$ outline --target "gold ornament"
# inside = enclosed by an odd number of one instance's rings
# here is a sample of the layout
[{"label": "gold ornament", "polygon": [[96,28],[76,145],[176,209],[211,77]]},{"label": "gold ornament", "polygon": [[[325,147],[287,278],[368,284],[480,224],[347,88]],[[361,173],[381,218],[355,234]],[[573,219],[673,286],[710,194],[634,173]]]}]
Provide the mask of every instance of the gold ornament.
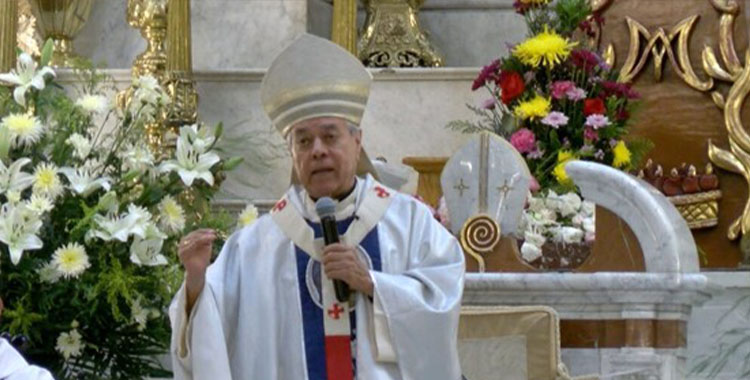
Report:
[{"label": "gold ornament", "polygon": [[481,213],[474,216],[467,220],[462,227],[460,233],[460,242],[463,250],[474,258],[478,263],[478,270],[480,273],[485,271],[486,266],[484,260],[483,255],[491,253],[500,240],[501,236],[501,229],[497,222],[492,218],[486,214]]},{"label": "gold ornament", "polygon": [[358,43],[359,58],[366,66],[375,67],[443,67],[444,61],[429,41],[425,33],[421,30],[417,16],[424,0],[362,0],[367,12],[363,34]]}]

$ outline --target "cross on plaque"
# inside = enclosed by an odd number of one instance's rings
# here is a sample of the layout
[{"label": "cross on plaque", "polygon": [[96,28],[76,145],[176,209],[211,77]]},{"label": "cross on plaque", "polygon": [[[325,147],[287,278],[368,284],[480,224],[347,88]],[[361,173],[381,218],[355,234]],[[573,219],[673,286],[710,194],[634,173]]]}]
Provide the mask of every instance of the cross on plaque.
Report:
[{"label": "cross on plaque", "polygon": [[340,307],[338,303],[335,303],[332,308],[327,311],[329,316],[334,319],[337,320],[340,318],[340,314],[344,311],[344,309]]},{"label": "cross on plaque", "polygon": [[508,181],[506,178],[502,186],[498,186],[497,189],[498,191],[503,193],[503,195],[507,197],[507,193],[511,191],[513,188],[513,186],[511,184],[509,187],[508,182]]},{"label": "cross on plaque", "polygon": [[462,198],[464,190],[470,189],[469,188],[469,186],[465,185],[463,179],[464,178],[461,178],[459,184],[455,185],[454,188],[455,189],[459,191],[459,194]]}]

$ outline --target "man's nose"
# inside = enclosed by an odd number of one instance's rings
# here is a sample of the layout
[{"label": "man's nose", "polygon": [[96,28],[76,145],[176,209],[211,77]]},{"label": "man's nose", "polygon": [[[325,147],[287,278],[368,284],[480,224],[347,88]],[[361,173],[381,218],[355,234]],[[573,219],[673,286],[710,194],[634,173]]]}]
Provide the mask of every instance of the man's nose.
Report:
[{"label": "man's nose", "polygon": [[321,138],[315,138],[313,141],[312,152],[313,158],[319,158],[324,157],[327,153],[327,147],[323,142]]}]

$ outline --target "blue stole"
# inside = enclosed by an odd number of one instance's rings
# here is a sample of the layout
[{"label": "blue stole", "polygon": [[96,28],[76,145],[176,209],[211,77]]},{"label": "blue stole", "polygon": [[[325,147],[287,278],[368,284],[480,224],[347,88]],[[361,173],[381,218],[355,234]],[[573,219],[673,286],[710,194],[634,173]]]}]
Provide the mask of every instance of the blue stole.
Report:
[{"label": "blue stole", "polygon": [[[299,290],[303,323],[304,341],[308,380],[327,380],[324,338],[324,332],[323,311],[314,301],[308,289],[306,274],[311,256],[295,246]],[[359,244],[365,250],[372,263],[372,270],[381,271],[381,260],[377,227],[374,227]],[[337,229],[341,237],[355,218],[350,217],[337,222]],[[350,314],[351,338],[354,343],[356,339],[356,315],[353,308]],[[314,231],[315,239],[322,237],[322,229],[320,224],[307,221]],[[313,272],[317,277],[321,270],[320,262],[313,262]],[[353,367],[356,375],[356,349],[352,348]],[[321,288],[320,284],[316,281],[318,292]]]}]

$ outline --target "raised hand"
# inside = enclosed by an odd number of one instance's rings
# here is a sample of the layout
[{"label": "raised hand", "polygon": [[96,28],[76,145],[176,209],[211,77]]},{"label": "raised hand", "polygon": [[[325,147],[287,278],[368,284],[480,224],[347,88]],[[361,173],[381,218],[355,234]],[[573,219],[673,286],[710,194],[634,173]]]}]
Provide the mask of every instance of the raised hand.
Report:
[{"label": "raised hand", "polygon": [[210,229],[200,229],[194,231],[183,237],[180,241],[178,249],[178,254],[181,262],[186,272],[185,284],[187,295],[187,311],[189,314],[193,304],[202,290],[205,282],[205,276],[206,270],[210,262],[212,250],[212,244],[217,236],[215,231]]}]

